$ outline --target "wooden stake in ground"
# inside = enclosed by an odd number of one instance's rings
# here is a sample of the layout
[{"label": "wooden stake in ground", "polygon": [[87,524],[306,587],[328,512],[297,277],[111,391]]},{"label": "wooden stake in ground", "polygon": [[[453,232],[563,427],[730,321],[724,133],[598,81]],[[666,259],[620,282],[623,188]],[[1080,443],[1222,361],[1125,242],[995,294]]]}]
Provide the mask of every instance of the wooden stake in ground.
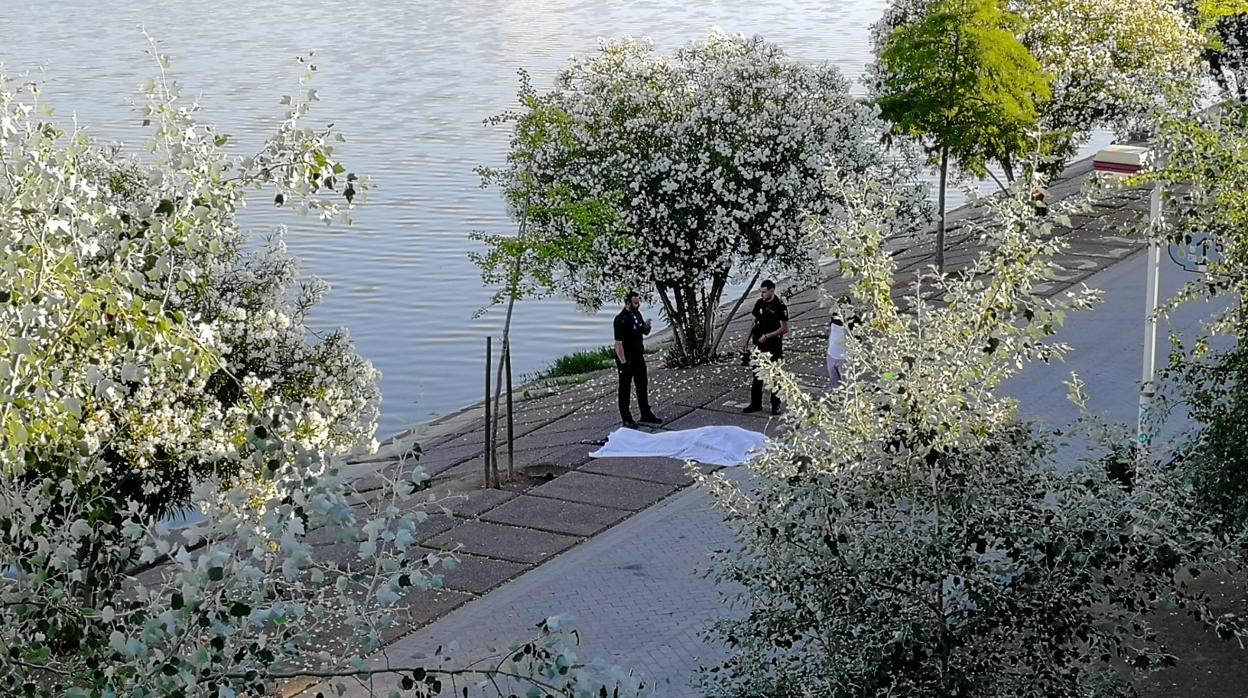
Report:
[{"label": "wooden stake in ground", "polygon": [[[490,454],[497,474],[497,445],[500,416],[500,400],[503,387],[505,363],[507,372],[509,448],[511,448],[510,432],[511,426],[510,339],[510,331],[517,294],[516,290],[520,277],[520,259],[515,260],[509,281],[509,295],[502,337],[502,349],[493,399],[493,422],[486,421],[491,434],[490,445],[493,449]],[[513,466],[509,451],[509,480],[513,475]],[[520,234],[523,235],[524,225],[522,221]]]},{"label": "wooden stake in ground", "polygon": [[509,342],[504,350],[504,358],[506,366],[507,419],[508,471],[509,479],[514,478],[514,455],[513,396],[512,373]]},{"label": "wooden stake in ground", "polygon": [[484,431],[484,451],[483,455],[484,467],[484,487],[498,487],[497,481],[491,481],[491,457],[492,447],[490,442],[491,420],[491,381],[490,374],[492,366],[492,337],[486,336],[485,393],[484,408],[485,412]]}]

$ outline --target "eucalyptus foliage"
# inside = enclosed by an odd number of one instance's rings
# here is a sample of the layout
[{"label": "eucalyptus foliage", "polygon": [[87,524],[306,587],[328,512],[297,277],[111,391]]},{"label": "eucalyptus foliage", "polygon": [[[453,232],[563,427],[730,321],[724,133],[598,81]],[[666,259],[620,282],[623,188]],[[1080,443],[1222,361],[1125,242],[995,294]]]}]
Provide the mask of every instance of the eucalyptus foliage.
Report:
[{"label": "eucalyptus foliage", "polygon": [[[851,303],[864,320],[849,345],[848,380],[824,398],[805,397],[792,377],[773,364],[768,378],[786,394],[788,434],[749,466],[751,477],[744,488],[721,478],[706,479],[742,549],[721,558],[720,575],[743,588],[744,612],[720,621],[715,634],[730,648],[730,658],[704,676],[709,690],[716,696],[1081,696],[1134,694],[1125,668],[1153,669],[1175,660],[1151,626],[1148,614],[1171,601],[1210,624],[1203,599],[1184,582],[1226,559],[1175,473],[1154,468],[1139,471],[1130,492],[1084,463],[1055,462],[1050,437],[1019,420],[1016,402],[997,393],[997,387],[1031,361],[1053,361],[1070,349],[1052,338],[1068,312],[1090,307],[1097,293],[1079,288],[1048,299],[1035,294],[1038,285],[1052,278],[1065,243],[1052,236],[1054,220],[1036,217],[1024,190],[992,203],[995,218],[977,228],[987,248],[967,270],[946,277],[923,273],[904,290],[890,258],[876,254],[891,201],[888,189],[849,177],[840,183],[850,202],[847,225],[828,240],[829,251],[854,280]],[[1074,379],[1071,393],[1081,402],[1081,383]],[[1223,632],[1237,631],[1228,618],[1220,620]]]},{"label": "eucalyptus foliage", "polygon": [[[675,358],[688,364],[707,360],[712,350],[712,331],[725,286],[762,268],[799,278],[817,269],[804,238],[804,217],[830,214],[836,194],[827,189],[822,172],[831,164],[851,173],[892,162],[880,145],[883,128],[870,109],[851,98],[846,82],[834,67],[800,64],[766,41],[716,33],[678,49],[672,57],[657,55],[648,41],[604,41],[597,52],[573,58],[557,75],[553,89],[541,94],[524,77],[520,93],[521,110],[498,118],[515,129],[506,167],[485,171],[486,181],[502,188],[514,215],[526,224],[524,235],[487,237],[488,251],[476,257],[487,282],[521,288],[525,295],[558,293],[591,310],[618,300],[626,289],[656,293],[674,333]],[[896,219],[898,232],[914,232],[926,225],[923,191],[914,185],[908,200],[910,216]],[[914,180],[905,156],[892,164],[897,181]],[[515,269],[525,276],[519,285],[509,276]]]},{"label": "eucalyptus foliage", "polygon": [[[344,482],[340,460],[349,451],[371,448],[379,400],[376,370],[356,353],[345,332],[314,335],[304,323],[326,287],[301,276],[277,237],[257,250],[237,220],[248,194],[264,191],[267,200],[339,221],[366,186],[336,159],[337,131],[304,125],[316,93],[282,100],[288,111],[257,155],[239,157],[227,154],[228,137],[196,121],[197,106],[182,99],[160,56],[161,76],[147,83],[143,118],[153,131],[148,154],[95,142],[84,128],[57,125],[32,84],[0,79],[0,649],[0,693],[42,696],[221,696],[270,694],[295,676],[364,680],[377,671],[361,659],[400,627],[411,595],[439,585],[444,555],[415,553],[416,526],[440,503],[415,494],[425,479],[418,471],[362,499]],[[637,683],[593,682],[568,647],[573,636],[551,627],[543,637],[520,646],[491,669],[453,669],[442,657],[390,670],[407,695],[520,692],[539,686],[545,694],[574,696],[606,686],[625,690]],[[312,545],[311,532],[350,551],[342,563]],[[175,526],[173,516],[189,509],[194,515]]]}]

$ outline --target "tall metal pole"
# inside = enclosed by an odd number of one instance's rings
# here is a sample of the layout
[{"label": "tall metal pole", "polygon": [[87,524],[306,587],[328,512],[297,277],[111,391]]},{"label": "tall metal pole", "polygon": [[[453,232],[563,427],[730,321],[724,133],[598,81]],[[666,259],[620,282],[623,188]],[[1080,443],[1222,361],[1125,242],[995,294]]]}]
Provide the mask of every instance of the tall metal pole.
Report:
[{"label": "tall metal pole", "polygon": [[1150,442],[1149,424],[1150,413],[1156,393],[1155,375],[1156,361],[1157,313],[1159,302],[1159,284],[1161,248],[1158,238],[1161,215],[1161,183],[1155,183],[1150,196],[1149,229],[1149,242],[1147,255],[1146,282],[1145,333],[1143,351],[1143,365],[1137,427],[1137,446],[1140,460],[1147,460]]}]

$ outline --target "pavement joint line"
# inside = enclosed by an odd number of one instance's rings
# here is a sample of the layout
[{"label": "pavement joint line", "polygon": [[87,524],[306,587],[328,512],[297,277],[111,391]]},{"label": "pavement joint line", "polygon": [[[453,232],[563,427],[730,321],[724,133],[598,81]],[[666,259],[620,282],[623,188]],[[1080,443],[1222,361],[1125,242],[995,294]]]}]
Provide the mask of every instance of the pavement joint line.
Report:
[{"label": "pavement joint line", "polygon": [[[675,489],[639,509],[631,509],[603,504],[591,503],[565,499],[534,492],[531,490],[524,493],[528,496],[574,504],[586,504],[616,511],[628,512],[630,516],[641,512],[663,501],[689,486],[685,485],[673,485]],[[640,478],[630,478],[612,474],[586,471],[586,474],[645,483],[666,485],[668,484]],[[626,517],[606,528],[612,528],[630,517]]]},{"label": "pavement joint line", "polygon": [[[521,530],[552,534],[579,539],[582,541],[592,537],[592,535],[587,536],[578,534],[573,534],[510,523],[505,523],[497,521],[482,519],[478,516],[471,519],[465,519],[463,523],[474,522]],[[526,565],[532,567],[533,564],[527,562],[493,557],[486,553],[473,552],[465,551],[465,553],[494,560]],[[455,532],[455,527],[451,528],[439,535],[443,535]],[[563,501],[567,503],[585,504],[581,502],[572,502],[565,500],[554,500],[557,501]],[[579,545],[579,542],[569,547],[568,550]],[[483,514],[487,513],[493,509],[481,513]]]}]

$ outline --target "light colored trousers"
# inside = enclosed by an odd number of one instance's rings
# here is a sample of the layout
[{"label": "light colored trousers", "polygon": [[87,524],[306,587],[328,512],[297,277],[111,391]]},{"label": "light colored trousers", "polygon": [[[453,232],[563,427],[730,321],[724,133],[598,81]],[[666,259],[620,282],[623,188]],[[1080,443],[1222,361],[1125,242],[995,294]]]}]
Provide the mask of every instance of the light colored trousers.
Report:
[{"label": "light colored trousers", "polygon": [[842,382],[843,378],[845,359],[841,358],[827,357],[827,369],[832,388],[836,387]]}]

